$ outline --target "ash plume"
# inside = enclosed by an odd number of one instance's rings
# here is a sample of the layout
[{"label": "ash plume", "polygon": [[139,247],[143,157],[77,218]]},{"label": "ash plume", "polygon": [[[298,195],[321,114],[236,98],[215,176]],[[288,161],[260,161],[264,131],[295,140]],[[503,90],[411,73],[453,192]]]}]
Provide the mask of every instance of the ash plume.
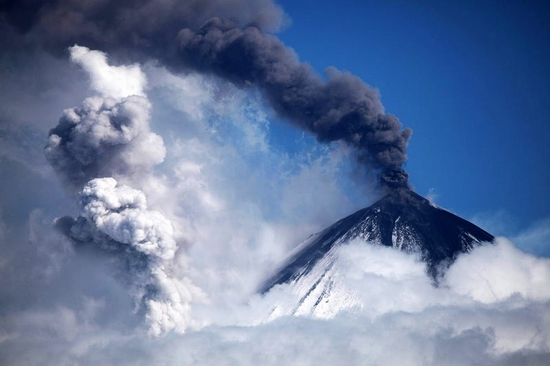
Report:
[{"label": "ash plume", "polygon": [[127,287],[130,295],[134,301],[136,311],[144,313],[150,334],[157,336],[172,331],[181,333],[194,324],[191,318],[191,301],[203,295],[187,276],[185,257],[181,255],[176,258],[177,246],[171,222],[159,212],[148,209],[145,194],[138,190],[119,184],[111,175],[131,181],[137,173],[149,174],[152,167],[164,160],[166,151],[162,138],[150,131],[149,122],[151,105],[144,92],[146,78],[138,65],[124,66],[110,66],[104,53],[79,46],[74,46],[69,49],[72,61],[80,66],[89,74],[91,88],[101,95],[85,98],[81,107],[66,109],[57,126],[50,131],[45,151],[46,158],[70,190],[79,190],[78,203],[80,214],[76,219],[66,216],[56,220],[54,226],[71,240],[75,248],[91,248],[112,256],[119,267],[118,276]]},{"label": "ash plume", "polygon": [[209,19],[215,16],[231,19],[241,24],[254,24],[264,30],[273,31],[281,27],[283,10],[271,0],[185,0],[129,0],[125,1],[93,0],[8,0],[0,2],[0,26],[8,27],[25,36],[24,41],[36,43],[54,53],[60,55],[64,53],[66,48],[76,43],[110,52],[119,51],[126,52],[135,56],[139,54],[165,59],[175,48],[174,40],[179,30],[188,27],[195,30]]},{"label": "ash plume", "polygon": [[118,102],[112,98],[92,97],[85,99],[81,107],[66,109],[57,126],[50,131],[45,152],[48,161],[66,183],[75,188],[80,188],[91,178],[115,175],[128,175],[138,170],[147,170],[164,160],[165,149],[161,138],[148,130],[147,123],[150,105],[145,98],[138,96],[129,96]]},{"label": "ash plume", "polygon": [[76,46],[70,48],[72,61],[80,65],[91,75],[92,87],[102,95],[86,98],[80,107],[69,108],[65,110],[56,127],[50,130],[45,151],[46,158],[64,182],[71,188],[77,190],[81,189],[85,183],[94,178],[117,175],[129,175],[142,171],[146,171],[164,160],[166,152],[162,137],[150,131],[149,125],[151,105],[143,92],[145,78],[138,67],[116,67],[108,65],[105,54],[82,47]]},{"label": "ash plume", "polygon": [[[187,72],[192,71],[215,75],[243,87],[253,86],[260,90],[276,112],[295,126],[312,134],[321,142],[343,141],[354,150],[360,163],[381,172],[401,166],[407,159],[406,150],[411,134],[411,129],[404,129],[396,116],[385,113],[377,92],[352,74],[331,68],[326,69],[326,81],[314,72],[309,65],[300,62],[294,51],[268,32],[276,30],[281,23],[282,9],[267,0],[246,1],[242,0],[222,1],[137,1],[123,2],[105,1],[101,2],[60,0],[53,2],[35,2],[18,5],[4,6],[5,20],[26,34],[27,38],[57,52],[77,43],[140,59],[156,59],[172,70]],[[14,14],[25,4],[29,7],[32,21],[20,19]]]},{"label": "ash plume", "polygon": [[79,194],[79,202],[80,214],[78,218],[64,217],[56,220],[55,226],[71,240],[76,247],[91,246],[103,252],[115,255],[120,266],[119,276],[127,286],[136,306],[136,310],[145,308],[147,324],[152,335],[159,335],[169,331],[182,332],[191,325],[190,304],[194,298],[201,296],[201,291],[193,285],[187,277],[175,277],[173,262],[178,248],[173,236],[173,226],[160,212],[148,210],[146,196],[140,191],[117,183],[114,178],[98,178],[87,183]]},{"label": "ash plume", "polygon": [[386,187],[391,189],[400,188],[409,188],[408,182],[409,176],[407,172],[402,168],[398,166],[391,166],[381,173],[380,178],[381,183]]},{"label": "ash plume", "polygon": [[187,29],[182,30],[178,37],[180,44],[180,54],[185,65],[200,71],[217,75],[243,86],[250,84],[260,87],[276,112],[289,120],[296,126],[313,134],[320,142],[342,141],[354,148],[358,155],[359,160],[376,169],[382,169],[402,165],[406,160],[406,149],[411,133],[410,129],[401,130],[402,125],[396,117],[390,114],[385,114],[377,92],[365,84],[356,76],[330,68],[325,72],[328,79],[325,83],[307,64],[300,63],[295,53],[275,37],[265,34],[256,26],[240,27],[234,22],[214,17],[197,32]]}]

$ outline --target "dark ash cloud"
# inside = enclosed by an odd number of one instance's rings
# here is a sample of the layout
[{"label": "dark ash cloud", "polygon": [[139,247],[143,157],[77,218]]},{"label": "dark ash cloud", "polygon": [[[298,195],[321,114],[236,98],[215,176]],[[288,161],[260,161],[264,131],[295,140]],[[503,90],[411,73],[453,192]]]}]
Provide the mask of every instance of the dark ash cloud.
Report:
[{"label": "dark ash cloud", "polygon": [[[352,74],[331,68],[326,70],[326,81],[314,72],[309,65],[300,62],[294,52],[269,32],[275,30],[281,24],[282,10],[269,0],[246,1],[242,0],[222,1],[133,1],[127,2],[62,0],[55,2],[25,2],[21,5],[4,6],[5,20],[27,35],[27,40],[34,41],[59,54],[75,43],[109,52],[122,58],[156,59],[173,70],[186,71],[191,70],[216,75],[243,87],[252,86],[259,88],[276,112],[295,126],[312,134],[321,142],[343,141],[355,151],[359,161],[370,168],[382,170],[401,166],[407,159],[406,151],[412,130],[403,128],[396,116],[385,113],[377,92]],[[31,14],[28,19],[22,19],[16,15],[23,9]]]},{"label": "dark ash cloud", "polygon": [[178,37],[180,44],[180,54],[185,65],[201,72],[212,73],[227,79],[238,85],[245,86],[251,84],[257,86],[262,90],[274,109],[282,116],[290,120],[294,125],[315,135],[319,141],[326,142],[341,140],[356,150],[360,160],[373,168],[387,168],[402,165],[406,160],[406,149],[411,133],[410,129],[402,130],[402,125],[396,117],[390,114],[385,114],[377,92],[352,74],[331,68],[326,71],[328,80],[324,82],[307,64],[300,63],[295,53],[275,37],[264,33],[256,26],[240,27],[237,23],[219,18],[213,18],[198,31],[187,29],[182,30]]},{"label": "dark ash cloud", "polygon": [[83,103],[82,107],[67,109],[59,121],[58,125],[50,131],[47,144],[45,150],[46,158],[65,183],[79,190],[87,181],[94,178],[115,175],[128,175],[140,170],[147,170],[164,159],[165,149],[162,139],[157,135],[149,131],[148,123],[150,106],[146,98],[136,95],[127,97],[120,101],[111,98],[93,97],[87,98]]},{"label": "dark ash cloud", "polygon": [[174,48],[174,41],[178,31],[186,27],[196,29],[213,16],[219,16],[233,20],[241,24],[254,24],[263,29],[272,31],[278,29],[282,21],[282,9],[270,0],[187,0],[183,1],[173,0],[130,0],[126,1],[90,0],[53,0],[8,0],[0,3],[0,25],[4,26],[8,24],[18,32],[26,35],[26,41],[36,42],[52,51],[61,54],[68,47],[76,43],[110,52],[123,50],[160,55]]},{"label": "dark ash cloud", "polygon": [[83,67],[89,74],[92,88],[102,96],[87,97],[80,107],[66,109],[57,126],[50,130],[44,153],[48,161],[64,182],[74,190],[80,190],[90,179],[108,176],[129,176],[142,172],[146,173],[155,165],[163,161],[167,151],[162,138],[149,130],[151,103],[142,91],[146,84],[146,79],[139,66],[110,66],[104,53],[73,45],[69,50],[71,54],[71,61]]}]

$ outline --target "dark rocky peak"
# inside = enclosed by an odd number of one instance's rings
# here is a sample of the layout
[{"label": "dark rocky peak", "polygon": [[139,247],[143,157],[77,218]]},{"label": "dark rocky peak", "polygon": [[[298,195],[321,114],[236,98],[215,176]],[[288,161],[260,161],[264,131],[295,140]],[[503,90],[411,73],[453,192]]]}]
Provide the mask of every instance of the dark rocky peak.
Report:
[{"label": "dark rocky peak", "polygon": [[419,253],[426,263],[429,275],[436,281],[441,269],[449,265],[459,253],[467,252],[480,243],[493,241],[494,237],[474,224],[432,204],[426,199],[409,189],[406,185],[397,184],[392,188],[388,189],[388,193],[374,204],[340,220],[303,243],[299,248],[274,275],[263,284],[259,291],[264,293],[277,284],[291,282],[309,273],[316,264],[330,251],[337,246],[344,245],[354,239],[361,238],[368,244],[390,246],[409,253]]}]

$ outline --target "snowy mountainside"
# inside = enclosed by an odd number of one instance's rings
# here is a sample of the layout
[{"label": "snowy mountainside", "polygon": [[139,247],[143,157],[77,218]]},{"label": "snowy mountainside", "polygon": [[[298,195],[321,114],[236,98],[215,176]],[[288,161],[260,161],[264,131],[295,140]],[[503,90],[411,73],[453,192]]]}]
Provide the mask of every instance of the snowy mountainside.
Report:
[{"label": "snowy mountainside", "polygon": [[298,247],[280,269],[260,287],[259,292],[264,294],[281,284],[289,285],[292,293],[297,297],[294,301],[276,304],[272,310],[270,319],[281,315],[303,315],[325,318],[331,317],[342,310],[362,306],[360,298],[342,277],[338,256],[338,249],[353,241],[369,245],[392,247],[406,253],[417,256],[425,263],[429,275],[435,279],[441,265],[451,263],[460,252],[468,252],[475,246],[483,242],[491,242],[495,237],[475,225],[447,211],[432,205],[425,199],[407,188],[394,190],[372,205],[353,214],[337,222],[319,233],[312,236]]}]

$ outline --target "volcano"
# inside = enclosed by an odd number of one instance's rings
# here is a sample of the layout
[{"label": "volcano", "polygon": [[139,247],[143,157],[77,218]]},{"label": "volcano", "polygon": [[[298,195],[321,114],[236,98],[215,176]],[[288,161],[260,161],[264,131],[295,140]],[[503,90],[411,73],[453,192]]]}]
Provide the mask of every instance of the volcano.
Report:
[{"label": "volcano", "polygon": [[[308,296],[316,291],[315,287],[330,286],[331,281],[321,278],[326,277],[332,262],[331,255],[338,246],[344,245],[355,239],[361,239],[370,244],[388,246],[410,253],[417,253],[426,264],[428,274],[436,281],[440,271],[454,261],[458,254],[468,252],[480,243],[493,241],[494,236],[470,222],[432,204],[426,199],[404,186],[391,189],[388,194],[370,206],[342,219],[304,242],[278,271],[260,287],[259,292],[264,294],[277,285],[288,283],[292,284],[305,281],[310,284],[306,292]],[[321,297],[331,288],[325,288],[319,291]],[[316,298],[313,302],[318,303],[320,298]]]}]

